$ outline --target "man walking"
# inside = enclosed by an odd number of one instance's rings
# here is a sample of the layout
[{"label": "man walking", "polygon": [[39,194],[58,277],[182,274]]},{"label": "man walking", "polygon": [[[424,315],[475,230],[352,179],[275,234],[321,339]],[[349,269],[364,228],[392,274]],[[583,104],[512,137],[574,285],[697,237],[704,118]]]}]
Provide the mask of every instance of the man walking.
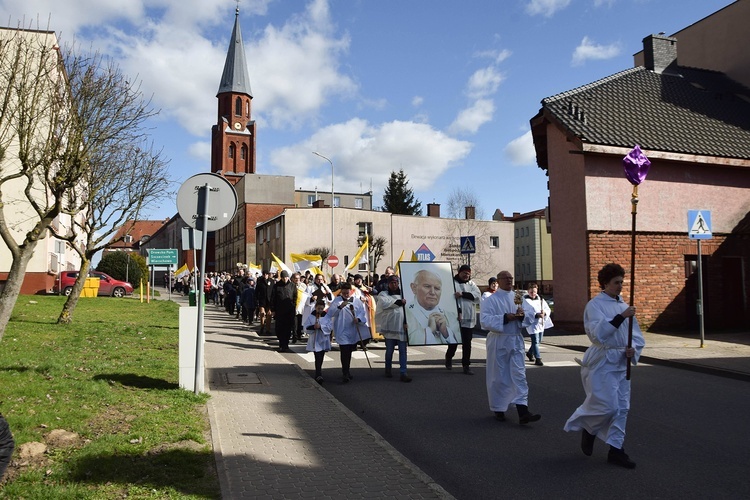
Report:
[{"label": "man walking", "polygon": [[513,275],[507,271],[501,271],[498,275],[499,290],[485,299],[481,304],[480,320],[483,327],[489,330],[486,341],[487,355],[486,381],[490,410],[494,412],[497,420],[504,421],[506,411],[511,404],[515,404],[519,417],[519,423],[523,425],[538,421],[542,416],[530,412],[528,408],[528,388],[524,363],[525,349],[522,330],[534,320],[533,312],[525,312],[519,300],[516,304],[516,295],[513,291]]},{"label": "man walking", "polygon": [[274,284],[272,290],[270,307],[275,319],[276,325],[275,333],[279,343],[279,352],[292,352],[289,348],[289,341],[295,327],[295,300],[297,290],[295,285],[290,281],[290,277],[288,271],[281,271],[280,280]]},{"label": "man walking", "polygon": [[[471,269],[469,265],[462,265],[459,269],[458,274],[454,277],[455,295],[458,307],[460,318],[461,344],[462,346],[462,361],[463,373],[469,375],[475,374],[470,370],[471,348],[473,330],[476,324],[476,304],[479,303],[481,295],[479,289],[471,279]],[[458,344],[449,344],[447,350],[445,360],[445,365],[448,370],[452,369],[452,360],[457,350]]]}]

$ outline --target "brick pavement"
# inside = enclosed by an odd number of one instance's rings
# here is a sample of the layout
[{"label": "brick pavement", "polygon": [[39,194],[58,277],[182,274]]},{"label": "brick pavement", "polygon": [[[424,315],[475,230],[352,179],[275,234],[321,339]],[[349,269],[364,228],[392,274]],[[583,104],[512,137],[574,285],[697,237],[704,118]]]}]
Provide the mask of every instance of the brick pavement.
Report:
[{"label": "brick pavement", "polygon": [[208,409],[223,498],[269,498],[319,498],[342,499],[378,498],[449,499],[450,495],[314,381],[300,368],[275,351],[251,329],[231,317],[223,310],[208,304],[205,316],[205,359],[210,395]]}]

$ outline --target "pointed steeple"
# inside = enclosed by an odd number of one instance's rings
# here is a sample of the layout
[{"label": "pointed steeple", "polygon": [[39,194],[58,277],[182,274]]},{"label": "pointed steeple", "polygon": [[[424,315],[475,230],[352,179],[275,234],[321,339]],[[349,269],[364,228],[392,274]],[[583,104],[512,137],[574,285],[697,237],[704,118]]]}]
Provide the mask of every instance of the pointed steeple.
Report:
[{"label": "pointed steeple", "polygon": [[226,60],[217,95],[228,92],[246,94],[252,98],[249,75],[239,21],[239,5],[236,10],[235,22],[227,52]]}]

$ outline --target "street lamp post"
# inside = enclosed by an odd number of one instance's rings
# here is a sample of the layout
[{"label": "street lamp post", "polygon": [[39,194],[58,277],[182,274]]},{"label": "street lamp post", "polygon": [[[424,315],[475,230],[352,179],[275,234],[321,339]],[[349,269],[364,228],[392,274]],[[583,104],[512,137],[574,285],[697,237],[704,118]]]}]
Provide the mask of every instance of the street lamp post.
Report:
[{"label": "street lamp post", "polygon": [[322,158],[329,162],[331,166],[331,231],[331,247],[329,255],[335,255],[334,250],[334,207],[335,203],[334,190],[334,165],[332,161],[327,157],[317,152],[313,151],[313,154]]}]

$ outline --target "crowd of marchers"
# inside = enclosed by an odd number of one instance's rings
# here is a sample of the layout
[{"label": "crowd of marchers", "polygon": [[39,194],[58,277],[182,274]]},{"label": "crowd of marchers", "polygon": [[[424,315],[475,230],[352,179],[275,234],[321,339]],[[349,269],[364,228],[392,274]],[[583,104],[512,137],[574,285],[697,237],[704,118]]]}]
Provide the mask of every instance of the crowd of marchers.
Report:
[{"label": "crowd of marchers", "polygon": [[[352,353],[358,349],[365,351],[374,334],[386,341],[385,376],[391,379],[393,353],[398,350],[399,380],[410,383],[413,379],[407,372],[408,327],[406,319],[406,300],[400,288],[400,279],[389,266],[382,276],[374,275],[371,280],[359,274],[344,276],[333,274],[328,283],[322,274],[281,271],[273,275],[266,270],[257,278],[241,270],[236,273],[208,273],[202,284],[206,303],[211,303],[248,325],[259,322],[259,336],[277,336],[280,353],[290,352],[289,343],[306,342],[306,350],[314,353],[316,382],[323,384],[322,363],[335,338],[340,354],[342,384],[354,379],[350,369]],[[471,342],[476,325],[487,331],[486,385],[490,409],[499,421],[506,421],[506,412],[512,405],[516,408],[520,425],[539,421],[542,416],[528,410],[529,395],[524,358],[538,366],[543,366],[539,348],[545,329],[552,327],[549,304],[538,294],[538,285],[530,283],[524,293],[513,289],[513,276],[507,270],[490,279],[483,295],[472,280],[470,266],[462,265],[453,279],[460,323],[461,341],[448,344],[445,356],[445,368],[451,370],[454,356],[461,345],[463,374],[471,375]],[[623,445],[630,395],[630,381],[625,369],[629,363],[636,363],[645,342],[635,317],[635,307],[627,305],[620,296],[625,272],[618,264],[607,264],[598,275],[602,292],[587,304],[583,324],[592,344],[580,364],[586,399],[565,424],[565,431],[582,432],[581,450],[590,457],[597,437],[609,445],[608,462],[633,469],[635,464],[624,451]],[[181,283],[185,291],[190,289],[189,277]],[[524,335],[531,339],[530,349],[525,348]],[[629,329],[634,337],[627,342]],[[172,285],[179,291],[179,280]]]}]

